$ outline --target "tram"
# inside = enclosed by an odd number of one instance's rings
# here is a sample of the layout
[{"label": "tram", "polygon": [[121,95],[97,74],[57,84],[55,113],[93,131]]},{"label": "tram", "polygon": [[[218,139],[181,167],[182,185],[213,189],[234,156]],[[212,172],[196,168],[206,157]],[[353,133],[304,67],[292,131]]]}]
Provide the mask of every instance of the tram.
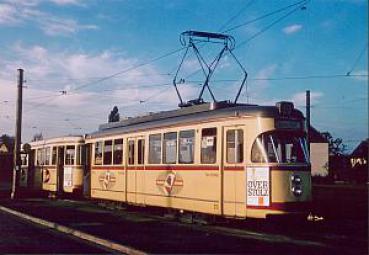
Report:
[{"label": "tram", "polygon": [[24,179],[29,179],[27,182],[29,187],[35,190],[44,191],[52,195],[66,193],[81,194],[83,188],[84,166],[84,136],[68,136],[42,140],[29,143],[31,147],[30,156],[28,162],[28,173],[22,175]]},{"label": "tram", "polygon": [[[186,49],[172,83],[179,99],[179,109],[130,118],[121,121],[115,116],[109,116],[109,121],[117,121],[101,125],[97,131],[83,136],[58,138],[31,143],[34,165],[33,186],[41,185],[41,189],[52,192],[72,192],[86,190],[91,199],[114,201],[143,206],[151,206],[224,217],[243,218],[265,218],[276,215],[293,214],[308,214],[311,198],[311,167],[305,138],[306,134],[305,120],[303,114],[290,102],[280,102],[273,106],[263,106],[237,103],[243,89],[246,85],[247,72],[233,53],[235,42],[234,37],[224,34],[195,31],[186,31],[181,34],[180,41]],[[217,101],[209,83],[220,60],[226,53],[233,59],[243,76],[240,86],[234,101]],[[190,49],[195,53],[205,77],[199,96],[195,99],[184,102],[177,85],[186,81],[180,77],[181,67]],[[214,60],[207,63],[196,46],[198,42],[220,43],[223,47]],[[208,90],[214,102],[205,102],[202,94]]]},{"label": "tram", "polygon": [[101,125],[98,131],[87,135],[85,142],[91,149],[91,198],[130,203],[136,205],[161,207],[228,217],[243,218],[265,218],[272,215],[303,213],[307,213],[311,198],[311,178],[309,158],[305,139],[306,133],[303,115],[289,102],[281,102],[274,106],[263,106],[217,102],[191,106],[172,111],[162,112]]}]

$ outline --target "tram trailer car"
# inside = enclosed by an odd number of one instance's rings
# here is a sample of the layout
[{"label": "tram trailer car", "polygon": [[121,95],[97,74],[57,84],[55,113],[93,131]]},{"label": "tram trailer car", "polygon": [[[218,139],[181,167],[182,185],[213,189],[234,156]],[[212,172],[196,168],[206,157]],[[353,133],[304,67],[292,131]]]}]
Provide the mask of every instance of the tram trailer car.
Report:
[{"label": "tram trailer car", "polygon": [[235,218],[264,218],[275,215],[293,214],[308,215],[311,198],[311,176],[309,159],[306,143],[305,120],[302,113],[289,102],[281,102],[274,106],[260,106],[219,102],[185,107],[177,110],[157,113],[128,119],[118,122],[101,125],[98,131],[86,136],[86,145],[91,151],[91,198],[123,202],[145,206],[154,206]]},{"label": "tram trailer car", "polygon": [[31,147],[31,151],[28,162],[28,174],[23,178],[28,179],[28,185],[31,189],[43,191],[53,195],[66,193],[81,194],[83,189],[84,169],[84,137],[80,136],[68,136],[42,140],[29,143]]}]

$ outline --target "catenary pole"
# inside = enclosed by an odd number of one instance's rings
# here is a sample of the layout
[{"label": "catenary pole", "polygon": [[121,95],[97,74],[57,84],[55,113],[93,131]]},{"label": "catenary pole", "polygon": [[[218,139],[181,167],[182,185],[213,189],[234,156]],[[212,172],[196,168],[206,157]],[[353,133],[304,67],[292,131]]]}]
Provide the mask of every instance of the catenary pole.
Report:
[{"label": "catenary pole", "polygon": [[309,156],[310,154],[310,90],[307,90],[306,93],[306,120],[307,136],[307,142]]},{"label": "catenary pole", "polygon": [[13,163],[14,163],[13,173],[12,186],[11,199],[15,199],[19,180],[19,175],[21,167],[21,154],[20,156],[21,148],[21,139],[22,117],[22,105],[23,79],[23,74],[24,70],[22,69],[18,69],[17,92],[16,118],[15,144],[14,145]]}]

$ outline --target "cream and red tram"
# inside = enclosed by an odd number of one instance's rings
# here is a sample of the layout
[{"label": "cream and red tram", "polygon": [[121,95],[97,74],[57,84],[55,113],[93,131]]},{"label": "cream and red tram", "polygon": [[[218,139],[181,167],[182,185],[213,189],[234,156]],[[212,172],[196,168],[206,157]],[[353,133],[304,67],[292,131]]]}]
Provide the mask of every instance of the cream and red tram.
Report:
[{"label": "cream and red tram", "polygon": [[31,187],[50,193],[81,193],[83,188],[84,166],[83,162],[84,160],[83,152],[84,148],[84,138],[81,136],[68,136],[43,140],[32,142],[30,143],[31,149],[31,155],[30,159],[33,158],[32,165],[30,161],[29,173],[30,183]]},{"label": "cream and red tram", "polygon": [[293,103],[283,102],[275,106],[237,105],[222,103],[210,103],[128,119],[123,121],[101,125],[98,131],[87,136],[86,143],[92,145],[91,170],[91,198],[104,199],[148,206],[156,206],[230,217],[244,218],[249,217],[264,218],[269,215],[293,213],[307,213],[307,207],[311,198],[311,182],[310,165],[305,141],[304,118],[301,112],[293,108]]}]

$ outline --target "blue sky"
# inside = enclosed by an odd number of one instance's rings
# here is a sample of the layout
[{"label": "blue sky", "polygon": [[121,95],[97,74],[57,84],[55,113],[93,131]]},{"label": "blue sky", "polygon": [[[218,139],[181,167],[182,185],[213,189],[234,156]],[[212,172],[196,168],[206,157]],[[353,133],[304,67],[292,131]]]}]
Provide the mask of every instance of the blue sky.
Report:
[{"label": "blue sky", "polygon": [[[183,51],[104,81],[98,81],[102,77],[108,76],[180,48],[179,33],[190,29],[216,32],[233,27],[297,2],[292,0],[271,1],[261,0],[226,0],[222,1],[188,0],[164,1],[134,0],[89,1],[83,0],[0,0],[0,116],[0,133],[14,134],[15,90],[16,68],[24,68],[26,82],[23,127],[24,140],[30,140],[34,133],[41,132],[47,137],[76,133],[92,132],[101,123],[105,122],[108,113],[114,105],[118,106],[122,116],[132,116],[150,111],[157,111],[175,108],[178,102],[173,87],[164,84],[171,83],[174,71],[180,61]],[[240,44],[252,37],[295,8],[295,6],[228,32],[236,39],[236,48],[234,52],[245,67],[249,75],[247,96],[244,92],[239,101],[262,104],[272,104],[281,100],[291,100],[302,110],[305,102],[305,92],[308,88],[312,94],[312,124],[321,131],[329,131],[336,137],[341,137],[349,147],[353,147],[368,136],[368,25],[368,2],[364,0],[312,0],[305,3],[306,10],[298,9],[269,28],[246,44]],[[240,79],[240,73],[230,58],[225,57],[213,79]],[[211,84],[218,100],[234,98],[238,82],[215,82]],[[191,75],[180,88],[185,98],[190,99],[197,95],[202,75]],[[194,57],[190,54],[179,77],[186,77],[198,69]],[[208,60],[217,53],[217,45],[201,46],[200,50]],[[321,78],[322,76],[339,75],[335,78]],[[341,76],[350,71],[353,76],[345,77]],[[307,76],[311,77],[306,79],[288,79]],[[67,95],[60,96],[62,90],[67,91]]]}]

